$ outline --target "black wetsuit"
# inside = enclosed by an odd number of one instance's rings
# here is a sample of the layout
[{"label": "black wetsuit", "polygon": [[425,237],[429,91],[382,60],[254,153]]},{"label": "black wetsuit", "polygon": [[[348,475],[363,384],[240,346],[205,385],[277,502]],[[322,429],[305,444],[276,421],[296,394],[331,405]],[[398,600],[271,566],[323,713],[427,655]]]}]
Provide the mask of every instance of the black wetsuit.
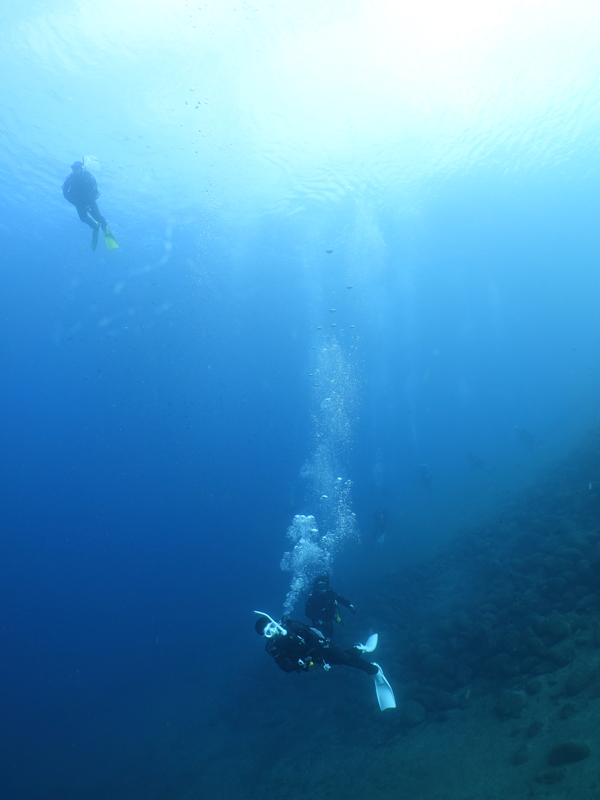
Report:
[{"label": "black wetsuit", "polygon": [[310,627],[296,620],[287,620],[282,623],[287,632],[287,635],[279,634],[267,640],[266,649],[281,669],[286,672],[296,672],[307,671],[312,663],[323,667],[327,665],[345,665],[357,668],[371,675],[375,675],[378,671],[378,667],[362,658],[361,651],[355,648],[344,650],[331,643],[320,631]]},{"label": "black wetsuit", "polygon": [[337,603],[340,603],[347,608],[354,609],[353,605],[347,600],[330,588],[323,591],[313,590],[306,600],[305,609],[305,616],[330,639],[333,637],[334,629],[333,621],[337,619]]},{"label": "black wetsuit", "polygon": [[[84,169],[80,169],[71,173],[66,179],[62,187],[64,197],[76,207],[80,220],[92,228],[96,227],[94,220],[101,224],[103,231],[106,227],[106,221],[99,211],[96,201],[99,196],[96,180],[91,173]],[[93,220],[88,217],[89,212]]]}]

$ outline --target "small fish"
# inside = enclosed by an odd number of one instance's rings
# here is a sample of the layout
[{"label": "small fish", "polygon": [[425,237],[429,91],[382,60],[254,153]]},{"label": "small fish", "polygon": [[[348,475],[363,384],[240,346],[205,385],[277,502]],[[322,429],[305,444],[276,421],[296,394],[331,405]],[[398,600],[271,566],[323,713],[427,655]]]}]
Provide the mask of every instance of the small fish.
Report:
[{"label": "small fish", "polygon": [[328,249],[324,252],[326,252],[326,254],[331,254],[333,253],[333,249]]}]

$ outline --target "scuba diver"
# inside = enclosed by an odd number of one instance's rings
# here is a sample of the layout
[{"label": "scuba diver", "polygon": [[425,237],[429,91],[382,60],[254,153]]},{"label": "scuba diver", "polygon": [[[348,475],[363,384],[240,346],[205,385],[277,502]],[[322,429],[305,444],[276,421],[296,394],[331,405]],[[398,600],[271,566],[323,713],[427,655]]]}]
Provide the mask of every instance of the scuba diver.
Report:
[{"label": "scuba diver", "polygon": [[389,514],[385,509],[379,508],[373,515],[372,535],[373,543],[380,546],[384,544],[390,521]]},{"label": "scuba diver", "polygon": [[267,639],[265,649],[283,671],[290,673],[308,671],[315,663],[327,672],[332,665],[345,665],[359,669],[373,676],[378,702],[381,710],[396,707],[394,694],[379,665],[362,659],[362,654],[373,652],[378,644],[378,634],[372,634],[365,645],[359,644],[345,651],[333,644],[319,630],[310,627],[296,620],[286,619],[282,624],[275,622],[267,613],[255,611],[259,616],[255,624],[255,632]]},{"label": "scuba diver", "polygon": [[109,250],[116,249],[118,245],[108,227],[106,220],[99,211],[96,201],[99,196],[96,180],[90,172],[85,169],[83,161],[75,161],[71,166],[72,172],[63,183],[62,189],[65,199],[76,207],[80,220],[91,227],[93,231],[92,244],[92,251],[96,250],[100,226],[103,231],[106,244]]},{"label": "scuba diver", "polygon": [[342,622],[337,607],[338,602],[356,614],[356,608],[348,601],[329,587],[329,577],[326,573],[315,578],[311,592],[305,602],[305,614],[308,619],[323,632],[328,639],[333,638],[334,628],[333,621]]}]

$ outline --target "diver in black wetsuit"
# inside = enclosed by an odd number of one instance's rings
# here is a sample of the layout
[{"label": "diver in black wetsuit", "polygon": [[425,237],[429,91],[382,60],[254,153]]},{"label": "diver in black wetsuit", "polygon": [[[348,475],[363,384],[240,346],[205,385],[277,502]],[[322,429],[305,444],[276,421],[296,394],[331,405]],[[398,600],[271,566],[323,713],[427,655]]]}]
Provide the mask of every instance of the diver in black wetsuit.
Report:
[{"label": "diver in black wetsuit", "polygon": [[345,665],[356,668],[372,676],[380,709],[396,708],[394,693],[381,668],[377,663],[370,662],[362,658],[362,653],[371,653],[377,648],[378,634],[371,635],[365,645],[358,644],[351,648],[343,650],[330,642],[319,630],[310,627],[296,620],[286,619],[279,624],[264,612],[256,611],[259,617],[255,625],[256,632],[267,640],[265,648],[281,669],[286,672],[306,672],[315,664],[328,671],[332,665]]},{"label": "diver in black wetsuit", "polygon": [[341,622],[336,605],[340,603],[355,614],[357,609],[351,603],[329,587],[329,576],[325,574],[316,577],[310,594],[307,598],[305,606],[305,616],[329,639],[333,638],[334,629],[333,620]]},{"label": "diver in black wetsuit", "polygon": [[96,201],[99,196],[96,180],[91,173],[84,169],[84,163],[76,160],[71,167],[72,171],[63,184],[62,189],[65,199],[76,207],[80,220],[95,230],[98,223],[106,234],[107,224],[106,220],[100,213]]},{"label": "diver in black wetsuit", "polygon": [[327,670],[332,665],[345,665],[357,668],[371,675],[378,674],[378,666],[361,658],[361,650],[357,648],[342,649],[331,643],[321,632],[298,621],[289,619],[275,630],[264,630],[273,625],[264,615],[256,621],[255,628],[258,634],[267,638],[266,649],[281,669],[286,672],[299,672],[306,671],[315,664]]}]

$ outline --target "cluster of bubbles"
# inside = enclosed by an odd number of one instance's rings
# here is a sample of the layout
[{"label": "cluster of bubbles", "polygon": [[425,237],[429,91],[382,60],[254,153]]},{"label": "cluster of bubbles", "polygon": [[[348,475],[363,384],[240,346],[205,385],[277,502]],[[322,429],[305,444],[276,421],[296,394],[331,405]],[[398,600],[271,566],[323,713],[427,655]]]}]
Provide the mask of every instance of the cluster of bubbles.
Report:
[{"label": "cluster of bubbles", "polygon": [[325,442],[332,455],[342,458],[352,444],[353,422],[357,412],[358,400],[358,388],[351,363],[344,355],[336,337],[330,336],[328,343],[316,352],[317,361],[313,373],[315,378],[314,391],[314,409],[313,413],[314,435],[317,447],[320,442]]},{"label": "cluster of bubbles", "polygon": [[85,170],[96,172],[100,170],[101,168],[99,163],[95,156],[91,155],[86,155],[88,156],[83,156],[83,162]]},{"label": "cluster of bubbles", "polygon": [[294,606],[299,597],[311,584],[317,574],[327,571],[331,564],[332,555],[328,552],[318,530],[314,516],[295,515],[292,525],[287,529],[287,536],[294,544],[292,550],[284,554],[281,563],[281,570],[292,572],[292,581],[284,603],[284,617],[291,615]]},{"label": "cluster of bubbles", "polygon": [[338,342],[332,337],[330,343],[320,351],[314,373],[318,379],[315,386],[313,421],[314,425],[312,454],[299,473],[306,483],[306,500],[310,507],[317,509],[318,525],[314,515],[296,515],[286,534],[293,544],[293,548],[282,557],[281,568],[292,573],[291,585],[284,604],[284,616],[290,616],[299,597],[308,591],[317,575],[330,570],[334,558],[348,540],[359,538],[355,514],[351,509],[351,481],[340,477],[342,459],[352,442],[352,420],[356,407],[356,384],[349,364],[344,358]]}]

